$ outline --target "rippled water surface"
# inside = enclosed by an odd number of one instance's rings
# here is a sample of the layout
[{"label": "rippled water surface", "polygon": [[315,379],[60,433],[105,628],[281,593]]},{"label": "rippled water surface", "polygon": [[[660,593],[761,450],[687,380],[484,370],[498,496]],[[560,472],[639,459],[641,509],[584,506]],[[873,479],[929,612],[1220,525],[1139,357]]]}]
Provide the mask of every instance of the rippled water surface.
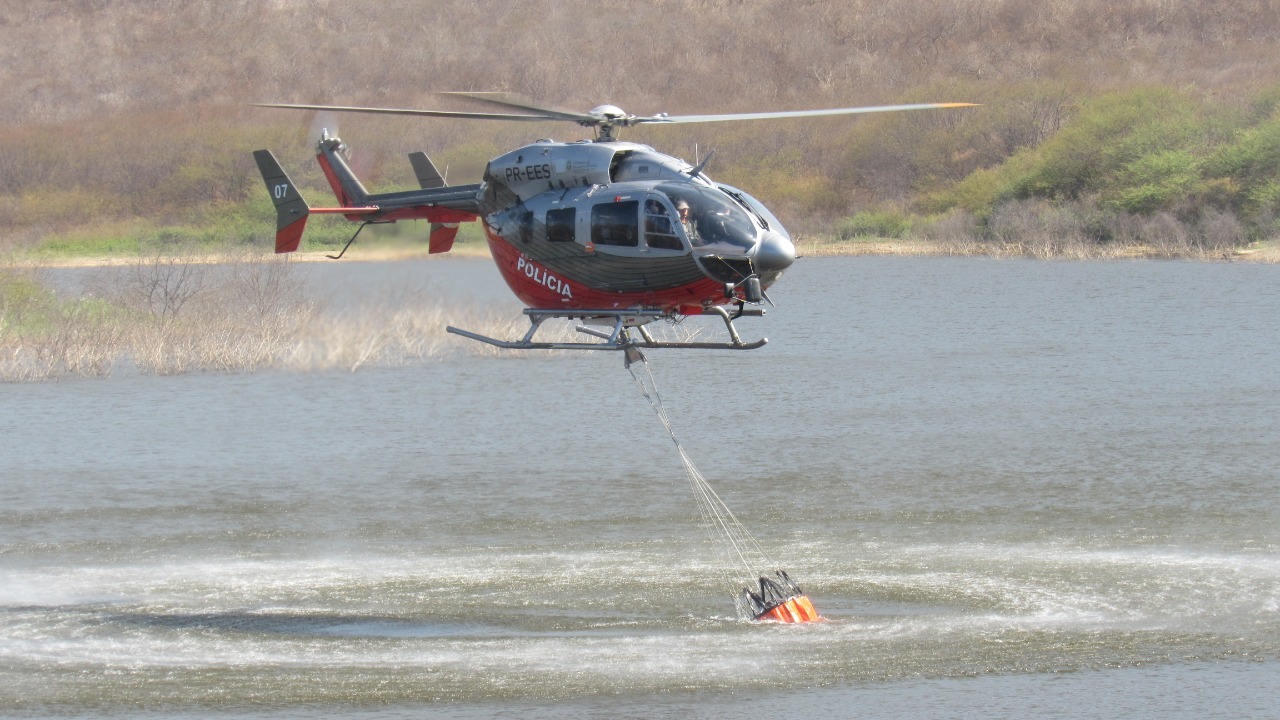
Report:
[{"label": "rippled water surface", "polygon": [[[773,556],[799,579],[829,622],[804,627],[738,621],[730,595],[743,577],[702,529],[676,452],[615,354],[474,356],[463,351],[415,366],[317,374],[134,376],[0,387],[0,714],[97,716],[456,717],[855,715],[866,717],[1272,717],[1280,680],[1280,267],[1184,263],[1047,263],[977,259],[802,259],[771,294],[780,306],[761,319],[740,321],[743,336],[770,336],[767,347],[747,353],[652,351],[649,362],[679,436],[702,472]],[[387,287],[434,293],[446,301],[516,309],[487,262],[437,261],[309,267],[313,289],[340,302]]]}]

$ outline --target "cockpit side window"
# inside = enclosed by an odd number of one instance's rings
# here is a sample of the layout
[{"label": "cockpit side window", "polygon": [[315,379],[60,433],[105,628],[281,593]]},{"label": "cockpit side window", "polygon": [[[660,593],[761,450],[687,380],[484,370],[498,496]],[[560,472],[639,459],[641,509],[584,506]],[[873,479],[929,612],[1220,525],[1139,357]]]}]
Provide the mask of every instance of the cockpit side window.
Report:
[{"label": "cockpit side window", "polygon": [[661,201],[652,198],[646,201],[644,223],[646,244],[652,249],[675,250],[680,251],[684,250],[683,244],[676,233],[674,224],[670,213]]},{"label": "cockpit side window", "polygon": [[695,248],[718,246],[735,249],[739,252],[753,248],[756,242],[757,230],[752,218],[741,204],[720,191],[702,187],[689,183],[665,183],[655,188],[666,195],[681,212],[681,223],[685,234]]},{"label": "cockpit side window", "polygon": [[592,242],[597,245],[632,247],[638,247],[638,225],[637,221],[639,201],[624,201],[620,202],[597,204],[592,209]]}]

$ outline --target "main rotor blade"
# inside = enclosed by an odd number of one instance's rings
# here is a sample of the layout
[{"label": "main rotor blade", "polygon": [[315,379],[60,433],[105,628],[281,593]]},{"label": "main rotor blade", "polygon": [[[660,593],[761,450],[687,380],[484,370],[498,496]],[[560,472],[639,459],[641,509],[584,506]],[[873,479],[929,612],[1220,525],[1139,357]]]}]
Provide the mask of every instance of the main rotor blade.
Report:
[{"label": "main rotor blade", "polygon": [[929,103],[925,104],[913,104],[793,111],[729,114],[672,116],[664,115],[635,118],[634,123],[692,123],[811,117],[931,109],[969,107],[978,106],[973,103]]},{"label": "main rotor blade", "polygon": [[256,107],[287,109],[341,112],[373,114],[382,114],[484,120],[500,120],[534,122],[559,120],[564,118],[548,115],[526,115],[427,110],[343,106],[318,105],[262,103],[249,103]]},{"label": "main rotor blade", "polygon": [[595,124],[599,121],[597,117],[583,113],[561,108],[556,108],[538,104],[533,100],[514,93],[496,92],[437,92],[436,95],[465,98],[494,105],[539,113],[559,119],[582,123]]}]

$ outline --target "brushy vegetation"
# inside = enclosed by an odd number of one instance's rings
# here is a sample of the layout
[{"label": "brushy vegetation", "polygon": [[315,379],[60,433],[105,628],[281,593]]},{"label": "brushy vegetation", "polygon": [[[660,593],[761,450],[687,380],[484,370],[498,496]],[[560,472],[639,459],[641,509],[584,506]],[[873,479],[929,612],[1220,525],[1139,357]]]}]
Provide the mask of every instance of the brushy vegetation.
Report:
[{"label": "brushy vegetation", "polygon": [[961,207],[977,214],[986,214],[1003,201],[1019,199],[1075,200],[1093,195],[1108,209],[1144,215],[1161,210],[1188,212],[1207,207],[1236,211],[1252,219],[1269,221],[1267,188],[1276,182],[1276,166],[1261,172],[1279,151],[1267,141],[1280,139],[1280,114],[1217,113],[1194,98],[1163,89],[1145,89],[1107,95],[1085,102],[1069,126],[1036,146],[1026,148],[1002,164],[972,174],[930,200],[935,208]]},{"label": "brushy vegetation", "polygon": [[954,185],[924,197],[917,205],[927,212],[963,211],[975,217],[985,239],[1002,242],[1037,223],[1061,227],[1064,218],[1070,218],[1070,235],[1089,245],[1136,244],[1154,248],[1162,254],[1219,254],[1252,241],[1265,240],[1278,235],[1280,212],[1280,121],[1271,90],[1261,96],[1250,111],[1226,110],[1184,93],[1146,88],[1101,96],[1083,103],[1070,124],[1038,145],[1026,147],[1001,164],[972,173]]},{"label": "brushy vegetation", "polygon": [[905,237],[911,232],[913,221],[909,215],[893,210],[884,211],[861,211],[850,217],[839,222],[836,229],[836,234],[839,239],[844,240],[859,238],[888,238],[897,239]]},{"label": "brushy vegetation", "polygon": [[[902,237],[1000,249],[1019,233],[1070,232],[1046,245],[1083,243],[1105,252],[1128,241],[1154,248],[1217,248],[1280,236],[1280,84],[1280,0],[1203,3],[1146,0],[1039,3],[1028,0],[765,0],[655,0],[650,3],[468,0],[436,2],[427,14],[418,3],[360,1],[326,5],[276,0],[194,2],[37,0],[10,8],[0,29],[6,131],[0,138],[0,248],[48,257],[150,253],[152,248],[266,246],[273,218],[249,153],[272,147],[312,199],[322,203],[330,194],[314,165],[310,144],[321,126],[342,132],[360,175],[379,190],[414,186],[406,152],[425,149],[458,182],[476,181],[487,159],[541,135],[575,139],[579,130],[563,125],[503,125],[359,116],[323,117],[246,108],[248,101],[283,101],[441,108],[432,90],[509,90],[579,110],[609,101],[634,112],[705,113],[942,100],[982,102],[979,109],[816,120],[635,129],[628,137],[688,158],[716,148],[709,172],[760,197],[796,232],[834,237]],[[347,225],[314,221],[306,239],[316,247],[336,247],[350,235]],[[408,228],[396,236],[425,235],[425,228]]]},{"label": "brushy vegetation", "polygon": [[266,369],[305,371],[346,370],[420,362],[454,352],[493,354],[492,347],[446,334],[445,328],[451,321],[485,334],[515,337],[523,333],[528,322],[520,315],[488,313],[442,304],[440,300],[389,289],[370,302],[340,310],[327,308],[308,292],[296,263],[260,255],[245,255],[214,264],[190,252],[162,252],[140,257],[129,264],[94,269],[84,297],[60,298],[34,269],[0,268],[0,382],[44,381],[70,377],[101,377],[117,372],[176,374],[191,372],[247,372]]}]

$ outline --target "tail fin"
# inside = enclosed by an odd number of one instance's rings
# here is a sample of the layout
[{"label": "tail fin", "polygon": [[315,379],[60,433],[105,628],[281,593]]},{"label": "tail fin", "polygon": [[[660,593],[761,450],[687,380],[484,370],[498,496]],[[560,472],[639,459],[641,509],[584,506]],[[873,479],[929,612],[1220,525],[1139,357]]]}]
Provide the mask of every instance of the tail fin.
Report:
[{"label": "tail fin", "polygon": [[[430,158],[424,152],[413,152],[408,155],[421,189],[433,189],[446,187],[447,183]],[[451,250],[458,232],[458,223],[448,223],[434,222],[430,224],[429,237],[429,253],[433,254],[447,252]]]},{"label": "tail fin", "polygon": [[253,154],[263,178],[267,189],[271,196],[277,212],[276,253],[290,253],[298,249],[309,212],[309,207],[297,191],[296,187],[269,150],[256,150]]},{"label": "tail fin", "polygon": [[413,152],[408,155],[421,189],[432,189],[446,187],[447,183],[428,156],[422,152]]}]

